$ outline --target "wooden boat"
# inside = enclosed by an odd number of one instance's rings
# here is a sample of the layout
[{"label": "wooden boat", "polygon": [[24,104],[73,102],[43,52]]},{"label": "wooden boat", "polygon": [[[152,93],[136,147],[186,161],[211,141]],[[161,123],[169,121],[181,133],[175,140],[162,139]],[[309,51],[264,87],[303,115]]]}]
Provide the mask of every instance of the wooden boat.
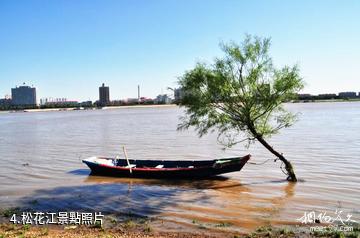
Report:
[{"label": "wooden boat", "polygon": [[231,172],[240,171],[245,164],[250,159],[250,155],[242,157],[225,158],[221,159],[211,160],[189,161],[185,160],[145,160],[123,159],[100,157],[92,157],[82,160],[91,170],[92,174],[109,176],[126,177],[151,178],[187,179],[196,178],[205,178]]}]

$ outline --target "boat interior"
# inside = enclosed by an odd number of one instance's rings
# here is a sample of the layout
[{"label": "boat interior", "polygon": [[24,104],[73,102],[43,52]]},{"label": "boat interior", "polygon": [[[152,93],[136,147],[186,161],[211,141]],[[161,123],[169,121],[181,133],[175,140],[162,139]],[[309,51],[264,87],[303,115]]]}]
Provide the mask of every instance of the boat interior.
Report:
[{"label": "boat interior", "polygon": [[129,164],[126,159],[120,158],[122,159],[113,158],[109,158],[93,157],[89,159],[89,161],[101,164],[103,164],[111,166],[115,166],[137,168],[191,168],[208,166],[212,166],[215,162],[214,160],[196,161],[183,161],[185,160],[180,161],[176,160],[172,161],[166,160],[168,161],[160,160],[139,160],[129,159]]}]

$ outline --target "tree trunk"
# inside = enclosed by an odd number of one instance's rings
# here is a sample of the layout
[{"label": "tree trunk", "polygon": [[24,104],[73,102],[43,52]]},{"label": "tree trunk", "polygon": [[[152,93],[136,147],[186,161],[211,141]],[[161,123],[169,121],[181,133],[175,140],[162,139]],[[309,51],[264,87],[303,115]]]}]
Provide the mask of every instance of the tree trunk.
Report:
[{"label": "tree trunk", "polygon": [[286,159],[285,158],[284,156],[275,150],[264,140],[262,136],[258,134],[254,128],[253,127],[249,129],[253,134],[256,139],[267,149],[273,154],[277,157],[285,164],[285,168],[288,174],[287,180],[293,182],[297,182],[297,179],[292,165],[291,162]]}]

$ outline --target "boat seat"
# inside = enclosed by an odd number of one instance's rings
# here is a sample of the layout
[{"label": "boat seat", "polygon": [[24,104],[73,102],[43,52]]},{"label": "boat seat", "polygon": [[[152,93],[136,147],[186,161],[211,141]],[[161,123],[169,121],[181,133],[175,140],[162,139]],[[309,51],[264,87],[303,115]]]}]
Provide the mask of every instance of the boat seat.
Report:
[{"label": "boat seat", "polygon": [[137,166],[135,164],[131,164],[124,167],[127,168],[133,168]]},{"label": "boat seat", "polygon": [[154,168],[163,168],[165,166],[163,165],[158,165]]}]

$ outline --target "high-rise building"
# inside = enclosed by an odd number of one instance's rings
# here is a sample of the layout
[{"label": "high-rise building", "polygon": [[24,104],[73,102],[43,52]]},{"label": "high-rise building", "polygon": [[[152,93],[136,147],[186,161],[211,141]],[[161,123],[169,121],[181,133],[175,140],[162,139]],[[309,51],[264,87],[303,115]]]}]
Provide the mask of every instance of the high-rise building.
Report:
[{"label": "high-rise building", "polygon": [[105,86],[104,82],[100,88],[99,86],[99,100],[100,104],[104,106],[110,103],[110,99],[109,88],[108,86]]},{"label": "high-rise building", "polygon": [[25,86],[25,84],[22,86],[21,86],[14,88],[11,89],[12,95],[12,104],[18,106],[36,106],[37,102],[36,101],[36,88],[34,87]]}]

